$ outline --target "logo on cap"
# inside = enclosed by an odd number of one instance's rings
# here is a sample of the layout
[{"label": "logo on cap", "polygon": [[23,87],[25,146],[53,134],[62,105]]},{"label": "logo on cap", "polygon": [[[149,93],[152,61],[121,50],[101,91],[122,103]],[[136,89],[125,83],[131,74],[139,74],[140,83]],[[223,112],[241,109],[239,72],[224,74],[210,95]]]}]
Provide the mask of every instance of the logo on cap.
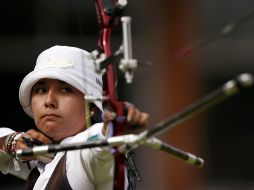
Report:
[{"label": "logo on cap", "polygon": [[74,64],[72,60],[61,57],[49,57],[47,60],[47,62],[45,64],[46,67],[64,68],[67,68],[73,66]]}]

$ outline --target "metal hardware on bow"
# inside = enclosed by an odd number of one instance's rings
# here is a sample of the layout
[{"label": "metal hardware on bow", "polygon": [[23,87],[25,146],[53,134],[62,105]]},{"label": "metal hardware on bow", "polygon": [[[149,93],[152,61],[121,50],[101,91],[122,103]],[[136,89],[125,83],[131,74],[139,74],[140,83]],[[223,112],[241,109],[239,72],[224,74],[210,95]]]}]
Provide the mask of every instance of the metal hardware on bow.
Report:
[{"label": "metal hardware on bow", "polygon": [[106,71],[106,66],[109,64],[118,63],[120,59],[119,68],[125,75],[125,78],[127,83],[131,83],[133,80],[133,74],[136,69],[138,65],[137,59],[133,59],[132,47],[131,26],[131,17],[125,16],[123,16],[122,18],[121,16],[123,35],[123,43],[116,52],[112,55],[106,56],[106,54],[102,53],[101,53],[97,50],[92,51],[90,55],[90,56],[94,61],[96,72],[101,73],[105,73]]},{"label": "metal hardware on bow", "polygon": [[104,96],[96,96],[90,95],[86,95],[85,94],[84,99],[90,103],[94,102],[95,101],[106,101],[108,98]]},{"label": "metal hardware on bow", "polygon": [[131,28],[131,17],[122,17],[121,19],[122,23],[123,33],[123,46],[124,58],[122,59],[121,60],[119,67],[119,69],[125,73],[125,78],[127,83],[131,83],[133,79],[133,73],[137,67],[137,60],[135,59],[133,59],[132,52],[132,47]]}]

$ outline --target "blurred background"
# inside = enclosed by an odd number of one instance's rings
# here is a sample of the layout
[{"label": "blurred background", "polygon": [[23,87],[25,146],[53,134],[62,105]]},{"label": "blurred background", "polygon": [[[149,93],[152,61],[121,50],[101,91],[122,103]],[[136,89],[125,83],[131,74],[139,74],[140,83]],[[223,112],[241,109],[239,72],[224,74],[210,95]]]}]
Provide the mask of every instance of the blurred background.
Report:
[{"label": "blurred background", "polygon": [[[134,56],[142,63],[151,62],[152,66],[148,67],[143,64],[137,70],[133,84],[127,85],[122,82],[123,76],[119,73],[119,98],[132,102],[151,115],[151,127],[161,120],[166,118],[178,112],[241,73],[254,71],[254,17],[251,13],[247,19],[237,22],[233,31],[215,40],[210,40],[212,36],[217,36],[226,25],[254,11],[254,0],[165,0],[155,1],[147,0],[130,0],[125,15],[132,16],[133,52]],[[137,189],[142,190],[237,190],[247,190],[254,189],[254,154],[253,150],[254,142],[254,89],[250,88],[205,112],[172,129],[165,134],[160,136],[164,141],[184,150],[191,152],[205,159],[205,164],[203,168],[198,168],[186,164],[165,153],[143,147],[135,151],[137,165],[143,180],[137,183]],[[33,69],[37,57],[40,52],[54,45],[63,45],[76,46],[91,51],[97,48],[98,30],[94,5],[94,1],[68,0],[29,0],[23,1],[14,0],[1,2],[0,21],[0,84],[2,88],[1,99],[2,110],[0,116],[0,125],[22,131],[34,127],[33,120],[26,116],[19,104],[18,95],[19,86],[24,76]],[[15,177],[1,174],[0,189],[23,189],[23,182]],[[121,26],[112,33],[112,51],[116,50],[122,42]],[[209,42],[187,54],[183,53],[186,47],[193,47],[201,42]]]}]

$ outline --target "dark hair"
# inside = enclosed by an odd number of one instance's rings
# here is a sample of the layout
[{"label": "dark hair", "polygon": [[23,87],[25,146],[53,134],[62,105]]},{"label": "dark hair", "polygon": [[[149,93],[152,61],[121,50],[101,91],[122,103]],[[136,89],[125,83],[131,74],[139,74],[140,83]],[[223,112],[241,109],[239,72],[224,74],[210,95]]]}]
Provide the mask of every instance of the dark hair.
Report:
[{"label": "dark hair", "polygon": [[93,104],[91,109],[94,113],[92,118],[91,116],[91,125],[93,125],[93,124],[102,122],[102,111],[97,107]]}]

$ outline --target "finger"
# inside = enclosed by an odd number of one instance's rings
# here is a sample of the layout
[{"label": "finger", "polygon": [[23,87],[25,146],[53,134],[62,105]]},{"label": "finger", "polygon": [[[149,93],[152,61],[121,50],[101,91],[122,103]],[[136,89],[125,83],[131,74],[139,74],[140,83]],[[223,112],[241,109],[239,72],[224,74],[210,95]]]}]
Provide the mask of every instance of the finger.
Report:
[{"label": "finger", "polygon": [[42,142],[44,144],[51,144],[52,142],[47,136],[40,132],[33,129],[29,130],[23,135],[26,137],[27,137],[27,136],[33,140]]},{"label": "finger", "polygon": [[148,126],[150,118],[149,119],[149,114],[145,113],[141,113],[141,116],[139,121],[139,125],[142,127],[144,127]]},{"label": "finger", "polygon": [[16,145],[15,150],[28,148],[27,144],[21,139],[17,139],[19,140],[16,140]]},{"label": "finger", "polygon": [[135,110],[130,123],[132,125],[140,125],[141,115],[142,115],[140,111],[137,109],[135,109]]},{"label": "finger", "polygon": [[36,137],[37,136],[39,132],[38,131],[34,129],[29,129],[31,130],[26,131],[26,135],[27,133],[28,135]]},{"label": "finger", "polygon": [[131,106],[130,106],[126,109],[128,109],[127,112],[127,119],[128,123],[133,124],[137,113],[137,109],[135,107]]},{"label": "finger", "polygon": [[103,117],[104,122],[109,122],[115,119],[116,115],[114,112],[107,109],[105,109],[103,115],[104,119]]}]

